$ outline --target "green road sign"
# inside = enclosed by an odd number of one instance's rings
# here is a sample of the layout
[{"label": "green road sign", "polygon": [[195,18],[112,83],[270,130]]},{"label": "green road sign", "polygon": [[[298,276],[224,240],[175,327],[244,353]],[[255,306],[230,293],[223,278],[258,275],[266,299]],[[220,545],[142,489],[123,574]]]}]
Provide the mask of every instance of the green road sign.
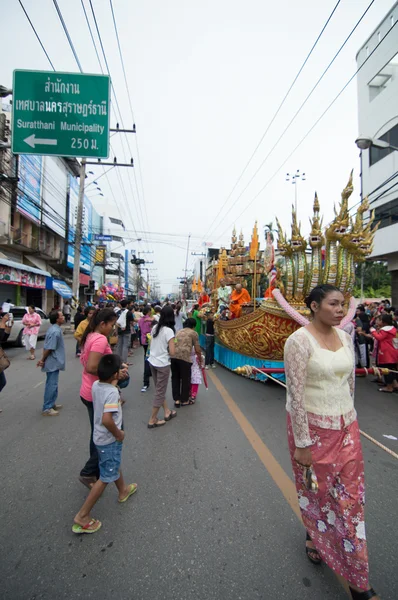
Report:
[{"label": "green road sign", "polygon": [[50,155],[70,157],[86,157],[107,158],[109,154],[109,120],[110,98],[110,76],[87,74],[56,72],[15,70],[13,82],[12,139],[12,152],[16,154],[27,154]]}]

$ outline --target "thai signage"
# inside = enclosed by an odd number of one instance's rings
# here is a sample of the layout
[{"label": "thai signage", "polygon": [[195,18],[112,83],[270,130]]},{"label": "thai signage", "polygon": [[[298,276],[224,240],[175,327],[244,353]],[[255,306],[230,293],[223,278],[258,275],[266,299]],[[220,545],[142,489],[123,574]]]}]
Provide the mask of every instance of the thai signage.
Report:
[{"label": "thai signage", "polygon": [[75,73],[15,70],[13,86],[12,141],[12,151],[16,154],[54,155],[64,157],[86,157],[107,158],[109,154],[109,126],[110,76]]},{"label": "thai signage", "polygon": [[0,265],[0,283],[15,285],[20,285],[28,287],[43,289],[47,288],[46,287],[46,277],[38,274],[22,270],[16,269],[12,267],[4,265]]}]

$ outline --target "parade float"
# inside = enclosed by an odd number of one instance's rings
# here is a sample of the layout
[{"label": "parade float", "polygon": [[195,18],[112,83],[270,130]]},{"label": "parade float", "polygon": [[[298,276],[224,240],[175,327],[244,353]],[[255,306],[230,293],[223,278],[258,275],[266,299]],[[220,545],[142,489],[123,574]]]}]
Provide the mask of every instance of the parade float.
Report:
[{"label": "parade float", "polygon": [[[213,270],[213,306],[215,302],[220,278],[224,278],[227,284],[245,283],[245,278],[251,275],[254,299],[251,304],[242,308],[242,317],[227,321],[217,319],[215,325],[216,340],[215,351],[216,361],[240,374],[250,376],[258,369],[282,369],[275,377],[283,377],[283,356],[285,342],[294,331],[308,323],[309,313],[304,301],[311,289],[322,283],[336,285],[343,293],[347,302],[347,313],[340,326],[342,327],[354,318],[355,302],[352,294],[355,281],[355,265],[366,260],[372,249],[373,239],[377,226],[373,226],[374,214],[364,223],[364,213],[369,211],[369,204],[366,198],[361,202],[354,219],[349,219],[348,200],[353,191],[352,172],[349,181],[341,195],[341,201],[332,222],[323,229],[318,197],[315,193],[309,239],[303,237],[296,213],[292,211],[291,235],[289,240],[277,219],[278,238],[276,252],[271,231],[267,231],[265,252],[260,254],[256,225],[249,250],[245,248],[242,234],[238,243],[234,229],[230,251],[221,248],[218,261]],[[256,278],[264,272],[268,279],[268,287],[261,302],[256,302]]]}]

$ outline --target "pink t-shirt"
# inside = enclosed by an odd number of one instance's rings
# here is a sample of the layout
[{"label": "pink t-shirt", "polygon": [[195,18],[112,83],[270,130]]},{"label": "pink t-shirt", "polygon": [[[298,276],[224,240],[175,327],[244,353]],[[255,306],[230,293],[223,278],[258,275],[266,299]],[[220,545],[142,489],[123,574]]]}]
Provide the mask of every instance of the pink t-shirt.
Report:
[{"label": "pink t-shirt", "polygon": [[82,381],[79,395],[87,401],[92,402],[92,387],[94,382],[98,380],[98,376],[88,373],[85,368],[87,363],[90,352],[95,352],[100,353],[103,355],[112,354],[112,350],[108,342],[108,339],[102,334],[93,332],[88,335],[80,359],[83,366]]}]

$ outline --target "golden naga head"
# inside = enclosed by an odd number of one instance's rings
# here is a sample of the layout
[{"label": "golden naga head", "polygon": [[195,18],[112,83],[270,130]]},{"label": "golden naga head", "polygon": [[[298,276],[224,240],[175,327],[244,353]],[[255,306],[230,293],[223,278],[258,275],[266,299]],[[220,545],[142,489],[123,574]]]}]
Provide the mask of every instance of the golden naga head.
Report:
[{"label": "golden naga head", "polygon": [[363,225],[363,214],[369,210],[369,205],[368,198],[365,198],[359,207],[356,214],[355,220],[352,220],[351,229],[341,240],[342,246],[347,249],[350,254],[352,254],[357,262],[363,262],[372,252],[374,236],[379,226],[379,223],[372,228],[374,221],[374,212],[373,210],[366,226]]},{"label": "golden naga head", "polygon": [[298,223],[297,218],[297,214],[292,206],[292,229],[291,242],[290,242],[293,252],[306,251],[307,243],[305,239],[301,234],[301,223]]},{"label": "golden naga head", "polygon": [[291,256],[292,252],[292,249],[286,238],[286,236],[284,232],[278,219],[279,218],[276,218],[276,222],[278,230],[278,236],[277,247],[282,256],[287,257],[287,256]]},{"label": "golden naga head", "polygon": [[335,209],[335,218],[326,230],[326,237],[328,241],[340,241],[347,231],[350,223],[348,208],[348,199],[353,191],[352,176],[353,178],[353,170],[351,172],[349,180],[341,195],[342,201],[341,199],[339,214]]},{"label": "golden naga head", "polygon": [[323,219],[320,219],[319,214],[320,210],[320,206],[318,198],[316,191],[315,193],[313,209],[313,219],[310,219],[311,229],[309,240],[309,244],[312,249],[321,248],[324,244],[324,237],[322,231],[322,223]]}]

